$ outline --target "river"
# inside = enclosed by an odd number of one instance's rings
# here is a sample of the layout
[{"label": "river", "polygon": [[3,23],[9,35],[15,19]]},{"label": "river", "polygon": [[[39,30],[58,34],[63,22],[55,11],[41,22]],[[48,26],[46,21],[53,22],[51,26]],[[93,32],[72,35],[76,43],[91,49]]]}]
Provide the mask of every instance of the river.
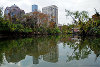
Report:
[{"label": "river", "polygon": [[25,38],[4,39],[0,38],[0,67],[100,67],[100,38],[94,37],[83,37],[68,35],[61,35],[59,36],[35,36],[28,38],[29,37]]}]

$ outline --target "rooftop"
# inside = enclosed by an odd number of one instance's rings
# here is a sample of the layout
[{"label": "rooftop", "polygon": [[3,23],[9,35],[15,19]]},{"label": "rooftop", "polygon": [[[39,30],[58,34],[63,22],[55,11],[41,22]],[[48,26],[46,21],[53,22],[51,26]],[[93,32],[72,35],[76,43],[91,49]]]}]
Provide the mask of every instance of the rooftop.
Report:
[{"label": "rooftop", "polygon": [[59,8],[55,5],[53,5],[44,7],[42,8],[54,7]]},{"label": "rooftop", "polygon": [[20,8],[18,6],[14,4],[15,5],[10,6],[12,7],[15,7]]}]

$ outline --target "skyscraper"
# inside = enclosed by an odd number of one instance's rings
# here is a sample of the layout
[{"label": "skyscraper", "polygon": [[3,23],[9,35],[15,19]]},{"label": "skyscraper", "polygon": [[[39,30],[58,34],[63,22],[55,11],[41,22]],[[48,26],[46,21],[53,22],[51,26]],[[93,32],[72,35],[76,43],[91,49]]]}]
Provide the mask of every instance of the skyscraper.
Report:
[{"label": "skyscraper", "polygon": [[54,5],[50,6],[49,6],[42,8],[42,12],[45,14],[49,15],[49,21],[57,22],[56,23],[57,26],[58,22],[58,7]]},{"label": "skyscraper", "polygon": [[32,5],[32,12],[37,11],[38,11],[38,5]]}]

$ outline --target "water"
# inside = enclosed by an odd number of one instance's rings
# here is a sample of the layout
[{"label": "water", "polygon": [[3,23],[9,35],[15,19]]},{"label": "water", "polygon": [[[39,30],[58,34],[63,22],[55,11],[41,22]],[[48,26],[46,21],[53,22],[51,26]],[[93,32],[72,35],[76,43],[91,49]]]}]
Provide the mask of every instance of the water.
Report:
[{"label": "water", "polygon": [[1,38],[0,43],[0,67],[100,67],[100,38],[92,37],[88,37],[84,38],[76,36],[66,35],[64,36],[43,36],[28,38],[11,39],[10,41],[9,39],[3,40]]}]

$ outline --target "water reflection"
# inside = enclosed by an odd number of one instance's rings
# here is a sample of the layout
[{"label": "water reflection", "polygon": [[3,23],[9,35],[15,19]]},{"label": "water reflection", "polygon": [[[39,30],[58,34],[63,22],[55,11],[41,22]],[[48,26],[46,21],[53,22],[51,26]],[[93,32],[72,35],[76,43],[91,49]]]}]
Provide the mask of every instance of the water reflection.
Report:
[{"label": "water reflection", "polygon": [[0,44],[1,48],[0,48],[2,52],[0,52],[1,53],[0,56],[1,64],[3,61],[2,60],[3,58],[2,53],[5,53],[5,57],[8,63],[13,62],[11,63],[16,63],[26,58],[24,57],[27,55],[34,57],[33,58],[33,64],[39,64],[39,60],[37,60],[41,58],[39,57],[42,56],[44,61],[53,62],[54,63],[58,61],[58,49],[57,42],[56,38],[52,38],[52,36],[49,40],[49,38],[46,38],[42,37],[44,38],[38,37],[40,38],[36,37],[38,38],[28,38],[15,40],[11,40],[0,42]]},{"label": "water reflection", "polygon": [[[58,67],[60,67],[59,65],[62,65],[63,64],[64,67],[66,67],[66,64],[67,63],[74,63],[74,60],[80,61],[76,63],[78,63],[83,59],[91,59],[88,57],[95,55],[95,61],[99,62],[100,60],[100,38],[92,37],[83,38],[83,37],[68,35],[62,35],[60,36],[54,36],[40,37],[36,37],[20,39],[8,40],[4,41],[6,40],[0,40],[0,66],[3,67],[7,67],[6,65],[10,65],[12,63],[18,64],[20,61],[20,64],[24,61],[28,63],[30,61],[26,61],[26,58],[33,57],[31,58],[33,66],[35,64],[39,64],[43,63],[44,65],[47,64],[49,64],[46,66],[50,65],[48,66],[52,65],[51,63],[55,63],[56,64],[55,67],[56,67],[58,63],[58,66]],[[25,67],[25,64],[24,63],[23,66],[20,67]],[[27,65],[26,67],[27,67],[31,64],[27,64]],[[65,63],[61,63],[63,62],[61,61],[65,62],[67,62]],[[44,67],[40,65],[39,67]],[[97,62],[96,65],[99,65]],[[91,61],[93,64],[94,62],[93,60],[93,62]],[[81,63],[84,65],[86,64]],[[63,45],[63,47],[60,46]],[[67,51],[62,51],[65,50]],[[64,59],[61,58],[63,57]],[[49,62],[49,63],[45,63],[48,62]],[[7,66],[9,67],[11,66]],[[18,67],[17,65],[16,67]],[[71,65],[70,67],[72,67]]]},{"label": "water reflection", "polygon": [[[92,37],[88,38],[89,37],[85,38],[81,38],[81,41],[80,39],[76,39],[76,42],[74,39],[75,42],[74,43],[70,42],[69,42],[68,46],[69,44],[70,48],[74,49],[71,55],[69,55],[71,56],[67,55],[68,59],[67,62],[68,62],[72,60],[78,60],[88,58],[89,54],[93,53],[91,52],[93,51],[96,56],[95,59],[96,60],[98,56],[99,58],[100,52],[100,38],[90,38]],[[73,39],[73,38],[72,37],[72,39]]]}]

